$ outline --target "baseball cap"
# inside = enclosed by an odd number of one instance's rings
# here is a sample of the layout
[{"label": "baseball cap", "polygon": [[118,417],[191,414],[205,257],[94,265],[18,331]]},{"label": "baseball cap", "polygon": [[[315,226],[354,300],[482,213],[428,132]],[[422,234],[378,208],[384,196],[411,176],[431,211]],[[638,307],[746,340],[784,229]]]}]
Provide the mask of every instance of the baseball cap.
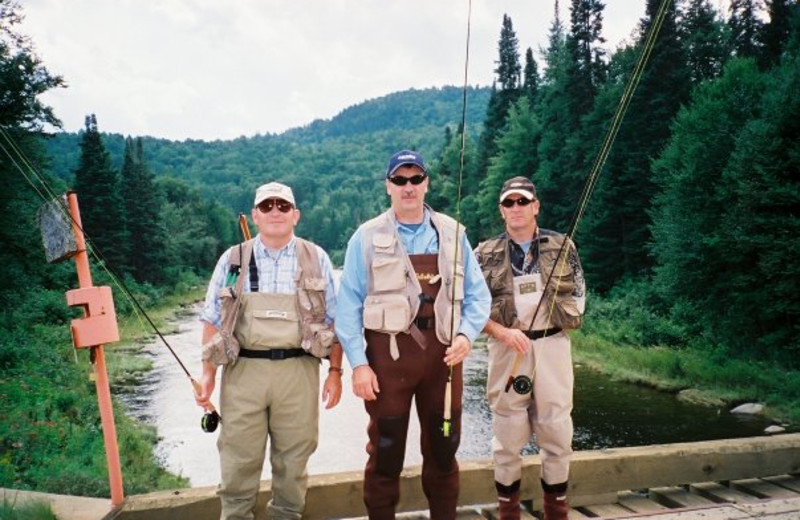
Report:
[{"label": "baseball cap", "polygon": [[414,151],[406,150],[402,150],[392,155],[388,163],[386,178],[391,177],[398,168],[405,165],[414,165],[418,167],[427,175],[427,169],[421,155]]},{"label": "baseball cap", "polygon": [[537,198],[534,183],[527,178],[522,176],[518,176],[510,179],[505,182],[502,187],[499,201],[501,202],[511,194],[517,194],[530,200],[534,200]]},{"label": "baseball cap", "polygon": [[259,186],[255,193],[254,207],[263,201],[272,198],[282,199],[296,206],[294,197],[291,188],[283,184],[276,182],[272,182]]}]

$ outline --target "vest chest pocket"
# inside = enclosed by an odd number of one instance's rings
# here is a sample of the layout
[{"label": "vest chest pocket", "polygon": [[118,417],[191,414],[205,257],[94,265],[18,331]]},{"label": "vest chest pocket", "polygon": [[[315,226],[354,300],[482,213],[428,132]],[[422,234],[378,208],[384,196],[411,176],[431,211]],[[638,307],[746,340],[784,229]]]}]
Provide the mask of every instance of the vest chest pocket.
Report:
[{"label": "vest chest pocket", "polygon": [[404,332],[407,328],[409,324],[411,310],[408,301],[404,295],[393,294],[389,295],[369,296],[365,301],[363,313],[363,323],[365,329],[374,330],[378,332],[389,333],[395,333]]},{"label": "vest chest pocket", "polygon": [[373,283],[375,292],[392,292],[403,291],[406,286],[406,268],[405,263],[401,257],[397,256],[392,257],[380,256],[376,256],[373,260],[372,267]]},{"label": "vest chest pocket", "polygon": [[326,293],[325,295],[326,284],[324,278],[304,278],[300,281],[298,293],[299,303],[301,307],[311,312],[316,319],[324,315],[326,306]]}]

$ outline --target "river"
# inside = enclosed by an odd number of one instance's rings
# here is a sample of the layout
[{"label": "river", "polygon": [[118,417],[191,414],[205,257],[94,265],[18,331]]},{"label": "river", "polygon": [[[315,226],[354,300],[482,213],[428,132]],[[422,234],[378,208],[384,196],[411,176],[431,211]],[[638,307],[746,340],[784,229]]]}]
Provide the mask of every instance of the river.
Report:
[{"label": "river", "polygon": [[[760,435],[769,423],[763,416],[743,416],[731,414],[726,410],[682,402],[670,394],[638,386],[610,381],[607,377],[577,365],[574,416],[575,429],[574,448],[579,450],[744,437]],[[219,462],[215,443],[218,433],[204,433],[199,426],[202,412],[194,403],[192,389],[187,377],[164,345],[159,341],[144,346],[142,355],[152,358],[154,369],[149,372],[136,393],[123,395],[130,414],[144,422],[157,426],[159,438],[155,453],[169,471],[189,478],[192,486],[216,485],[219,480]],[[342,401],[331,411],[320,407],[319,446],[309,463],[309,473],[314,474],[363,469],[367,458],[365,449],[367,416],[362,401],[352,394],[350,371],[346,362]],[[476,347],[466,362],[461,445],[457,457],[465,459],[491,456],[491,419],[485,396],[486,370],[486,351]],[[195,314],[182,318],[178,333],[167,336],[167,340],[195,378],[201,374],[200,347],[201,325]],[[419,427],[413,411],[405,462],[409,465],[419,464]],[[270,478],[270,465],[266,458],[263,478]],[[535,453],[535,445],[529,443],[524,453]],[[216,394],[212,402],[220,402]]]}]

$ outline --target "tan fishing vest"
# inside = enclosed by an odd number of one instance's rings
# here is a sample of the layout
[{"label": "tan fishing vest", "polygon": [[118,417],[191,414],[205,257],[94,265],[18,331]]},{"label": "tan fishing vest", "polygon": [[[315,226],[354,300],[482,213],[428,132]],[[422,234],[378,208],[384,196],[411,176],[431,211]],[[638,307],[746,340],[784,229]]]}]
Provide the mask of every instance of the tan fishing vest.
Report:
[{"label": "tan fishing vest", "polygon": [[[363,318],[364,328],[391,335],[390,344],[396,349],[396,335],[401,332],[408,333],[419,309],[422,289],[409,257],[397,232],[397,224],[393,209],[389,210],[383,214],[365,223],[362,228],[363,252],[367,269],[367,295],[364,303]],[[437,213],[427,206],[432,224],[438,233],[439,244],[437,264],[439,273],[436,279],[421,281],[425,283],[435,283],[441,280],[442,284],[434,301],[435,327],[437,338],[443,344],[450,345],[452,332],[457,333],[460,323],[464,289],[463,241],[464,227],[448,216]],[[459,254],[456,260],[456,244]]]},{"label": "tan fishing vest", "polygon": [[[326,309],[326,283],[319,264],[319,257],[315,244],[300,238],[296,238],[297,267],[294,275],[296,294],[260,293],[251,273],[251,292],[243,293],[243,276],[239,273],[235,283],[223,288],[220,293],[222,304],[222,326],[210,343],[204,347],[203,359],[219,364],[233,363],[238,359],[240,344],[247,348],[290,348],[299,346],[315,357],[328,357],[335,336],[331,326],[325,323]],[[253,246],[258,237],[232,247],[229,258],[230,272],[248,268],[257,276],[255,263],[251,264]]]},{"label": "tan fishing vest", "polygon": [[[535,328],[539,325],[543,317],[550,324],[541,328],[556,327],[563,329],[579,329],[582,322],[582,315],[572,294],[575,284],[575,274],[573,268],[567,260],[574,243],[570,240],[559,255],[566,236],[552,231],[540,229],[538,241],[541,284],[547,283],[544,293],[544,299],[537,314]],[[530,320],[520,321],[514,299],[514,278],[510,260],[508,237],[499,237],[480,243],[477,248],[477,256],[492,297],[490,319],[507,327],[527,330],[530,325]],[[535,241],[530,247],[538,246]],[[547,284],[551,271],[553,275]]]}]

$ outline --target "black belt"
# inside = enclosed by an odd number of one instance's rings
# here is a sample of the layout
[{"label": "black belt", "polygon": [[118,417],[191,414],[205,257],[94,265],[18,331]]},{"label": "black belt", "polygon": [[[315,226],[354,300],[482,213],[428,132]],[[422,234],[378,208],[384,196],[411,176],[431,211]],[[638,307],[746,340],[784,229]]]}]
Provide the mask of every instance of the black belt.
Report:
[{"label": "black belt", "polygon": [[421,330],[429,330],[435,328],[435,317],[418,317],[414,319],[414,324]]},{"label": "black belt", "polygon": [[254,358],[276,360],[280,360],[303,356],[308,353],[302,348],[255,350],[241,348],[239,354],[240,357],[249,358]]},{"label": "black belt", "polygon": [[526,330],[522,332],[530,339],[535,340],[554,335],[562,331],[562,329],[558,327],[541,330]]}]

